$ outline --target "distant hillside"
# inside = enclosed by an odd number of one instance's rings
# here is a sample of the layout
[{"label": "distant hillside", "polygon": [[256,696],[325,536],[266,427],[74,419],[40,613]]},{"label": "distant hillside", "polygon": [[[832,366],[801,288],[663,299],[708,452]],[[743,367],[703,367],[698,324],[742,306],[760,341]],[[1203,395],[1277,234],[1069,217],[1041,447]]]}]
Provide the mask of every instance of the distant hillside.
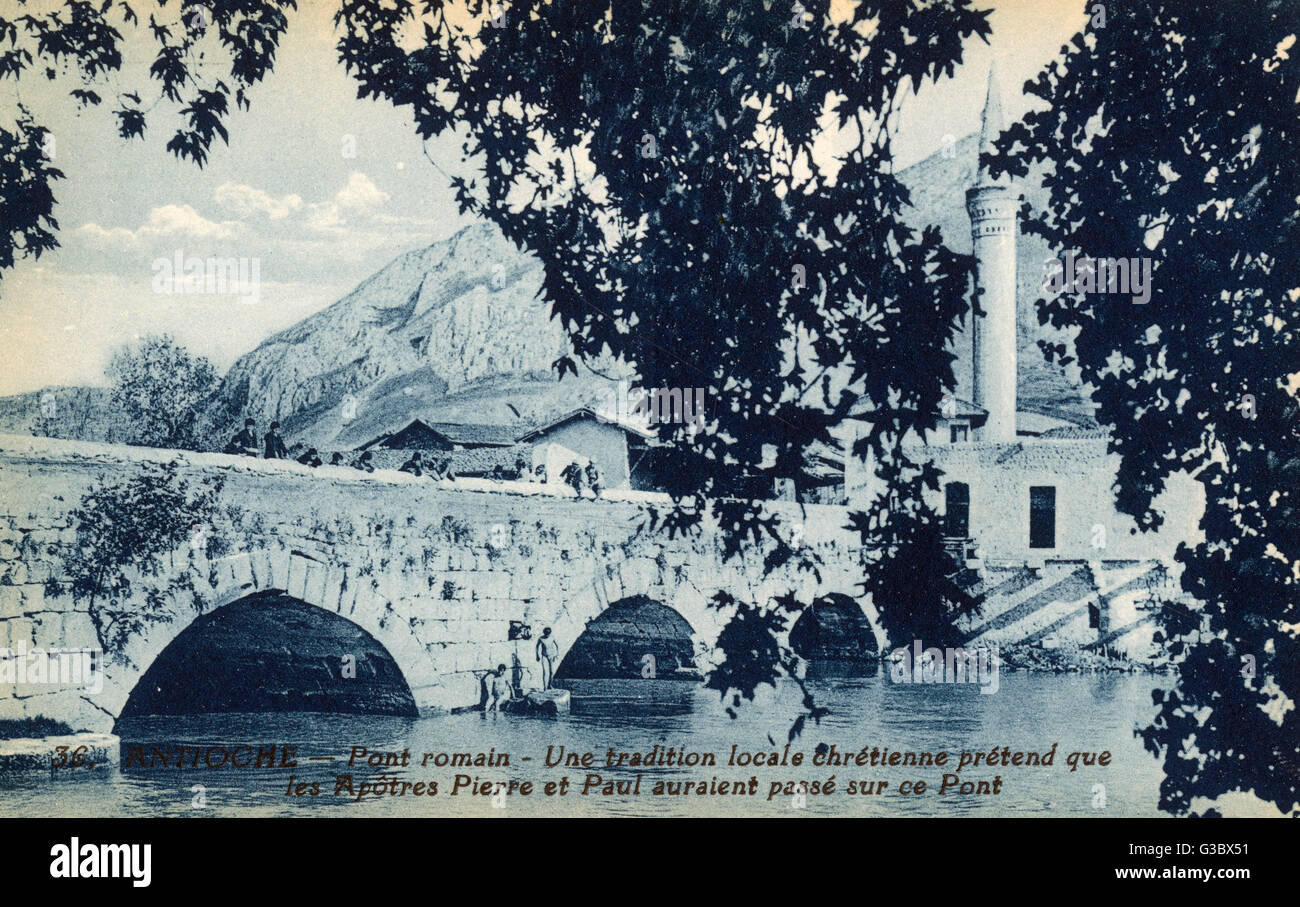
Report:
[{"label": "distant hillside", "polygon": [[[334,304],[262,342],[233,365],[222,381],[214,440],[228,434],[239,419],[251,415],[261,429],[278,419],[287,438],[325,449],[356,446],[415,417],[443,421],[504,423],[533,422],[600,400],[610,383],[580,366],[581,375],[557,382],[550,364],[570,349],[566,335],[537,297],[543,275],[537,259],[513,246],[489,223],[468,226],[449,239],[399,256]],[[1092,416],[1077,387],[1044,361],[1035,341],[1048,335],[1032,312],[1049,250],[1039,239],[1022,235],[1018,242],[1019,300],[1019,391],[1020,409],[1087,425]],[[912,195],[907,220],[917,228],[936,223],[952,248],[968,253],[971,247],[964,192],[975,180],[976,136],[958,141],[949,157],[939,152],[899,174]],[[58,388],[69,437],[110,438],[113,424],[100,389]],[[39,409],[40,393],[0,399],[0,430],[28,432]],[[969,386],[970,344],[957,344],[959,388]],[[1041,190],[1030,186],[1029,201],[1041,201]]]},{"label": "distant hillside", "polygon": [[222,395],[235,411],[254,417],[261,426],[279,419],[288,438],[320,446],[343,446],[364,441],[416,415],[447,421],[513,422],[518,419],[507,403],[529,420],[573,407],[594,393],[599,379],[568,379],[558,386],[550,365],[569,350],[566,335],[537,298],[542,276],[540,263],[505,240],[496,228],[483,222],[463,229],[450,239],[399,257],[333,305],[269,339],[235,362],[223,381]]},{"label": "distant hillside", "polygon": [[[37,391],[0,398],[0,433],[34,434],[65,439],[115,442],[124,441],[119,413],[109,404],[109,392],[105,388],[70,386],[52,386]],[[42,401],[46,394],[53,395],[53,417],[47,417],[42,408]]]}]

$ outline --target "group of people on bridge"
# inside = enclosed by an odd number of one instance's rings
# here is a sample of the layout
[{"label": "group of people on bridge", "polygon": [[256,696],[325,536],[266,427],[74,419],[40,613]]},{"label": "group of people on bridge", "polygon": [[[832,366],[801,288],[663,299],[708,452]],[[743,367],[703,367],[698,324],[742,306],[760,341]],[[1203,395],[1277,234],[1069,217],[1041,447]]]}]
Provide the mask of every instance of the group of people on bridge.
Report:
[{"label": "group of people on bridge", "polygon": [[[233,436],[224,449],[223,453],[256,457],[260,454],[266,459],[294,460],[310,467],[324,466],[324,461],[316,448],[310,447],[294,458],[280,433],[280,423],[273,420],[259,445],[255,420],[248,417],[242,430]],[[457,476],[453,469],[450,456],[443,454],[429,454],[416,450],[399,467],[400,472],[437,479],[454,480]],[[561,481],[570,486],[578,497],[582,497],[584,488],[590,488],[594,497],[600,498],[601,474],[595,463],[589,459],[584,465],[575,460],[564,467],[560,475]],[[513,469],[501,463],[495,464],[488,475],[490,479],[530,482],[544,484],[548,482],[546,464],[540,463],[531,469],[521,453],[516,459]],[[372,450],[364,450],[352,464],[345,463],[344,453],[336,451],[330,455],[329,466],[347,466],[367,472],[375,472]]]},{"label": "group of people on bridge", "polygon": [[[259,446],[254,419],[247,418],[241,431],[234,435],[222,451],[227,454],[258,457],[260,448],[265,459],[294,459],[298,462],[313,467],[323,466],[324,462],[316,448],[310,447],[296,457],[291,457],[290,452],[280,432],[280,422],[272,421]],[[356,461],[350,465],[354,468],[369,472],[374,472],[373,455],[370,451],[364,451]],[[346,466],[342,452],[335,451],[331,454],[329,466]]]}]

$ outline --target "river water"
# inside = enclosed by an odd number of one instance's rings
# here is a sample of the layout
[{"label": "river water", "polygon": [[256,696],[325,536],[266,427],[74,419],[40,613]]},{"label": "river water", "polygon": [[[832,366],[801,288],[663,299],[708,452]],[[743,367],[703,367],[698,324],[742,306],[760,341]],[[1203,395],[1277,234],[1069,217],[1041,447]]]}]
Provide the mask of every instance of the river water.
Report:
[{"label": "river water", "polygon": [[[562,719],[470,712],[415,720],[315,714],[214,715],[141,719],[121,726],[123,766],[0,777],[0,816],[379,816],[669,815],[848,816],[1007,815],[1156,816],[1160,768],[1132,733],[1153,715],[1151,691],[1167,679],[1140,675],[1047,675],[1003,672],[997,693],[981,696],[978,686],[892,684],[882,675],[813,682],[818,703],[832,709],[820,726],[810,725],[790,749],[805,754],[803,766],[728,766],[730,748],[780,754],[801,696],[793,683],[762,691],[730,719],[717,695],[690,682],[573,681],[573,711]],[[198,745],[297,744],[297,767],[265,768],[125,767],[128,746]],[[939,790],[963,751],[1044,752],[1056,743],[1054,766],[966,767],[958,777],[968,782],[1003,780],[999,794]],[[950,754],[948,766],[814,766],[810,761],[819,742],[856,754],[862,747]],[[605,767],[608,749],[646,754],[656,745],[718,756],[716,766]],[[362,782],[385,778],[438,784],[437,795],[365,796],[359,803],[338,786],[342,774],[352,774],[354,794]],[[489,752],[509,754],[509,767],[421,767],[422,754]],[[757,794],[652,794],[655,782],[724,782],[747,790],[751,776],[757,779]],[[483,782],[532,781],[533,793],[484,796],[451,791],[458,773]],[[377,752],[411,752],[409,767],[384,768],[347,764],[353,745]],[[581,792],[590,773],[632,786],[641,775],[638,796]],[[595,755],[592,767],[546,767],[547,747]],[[1109,765],[1082,765],[1071,773],[1066,763],[1071,752],[1109,753]],[[297,782],[319,783],[320,796],[288,795],[291,774]],[[836,787],[829,795],[814,786],[802,797],[786,782],[822,785],[833,776]],[[545,796],[543,785],[568,776],[571,785],[566,795]],[[899,793],[900,783],[926,781],[924,795]],[[874,793],[848,793],[848,783],[873,782]]]}]

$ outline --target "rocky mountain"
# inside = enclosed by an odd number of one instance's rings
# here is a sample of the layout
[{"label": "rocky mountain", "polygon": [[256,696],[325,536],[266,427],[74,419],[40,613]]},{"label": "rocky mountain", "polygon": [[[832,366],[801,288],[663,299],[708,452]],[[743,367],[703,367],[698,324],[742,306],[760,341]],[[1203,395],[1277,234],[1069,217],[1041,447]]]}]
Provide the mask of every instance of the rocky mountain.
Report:
[{"label": "rocky mountain", "polygon": [[[506,240],[490,223],[468,226],[449,239],[399,256],[334,304],[266,340],[233,365],[222,381],[214,437],[227,436],[236,419],[252,416],[261,428],[278,419],[287,438],[325,449],[357,446],[416,417],[450,422],[531,423],[608,397],[610,382],[589,370],[558,382],[550,365],[569,349],[565,333],[538,298],[542,277],[541,264]],[[1051,333],[1040,327],[1032,310],[1049,250],[1039,239],[1022,235],[1018,242],[1020,319],[1019,388],[1021,410],[1083,424],[1091,423],[1091,412],[1075,383],[1045,361],[1035,342]],[[975,180],[977,138],[972,135],[900,173],[913,201],[906,219],[917,228],[936,223],[953,249],[971,250],[964,192]],[[113,422],[102,411],[102,391],[62,387],[63,417],[95,439],[111,439]],[[30,432],[41,393],[0,399],[0,430]],[[959,396],[970,367],[969,341],[956,344]],[[1041,200],[1041,190],[1032,185],[1025,190],[1031,205]]]},{"label": "rocky mountain", "polygon": [[416,414],[447,420],[505,422],[519,419],[505,404],[513,402],[519,414],[534,410],[535,385],[556,384],[550,365],[569,349],[565,334],[537,298],[542,276],[540,263],[511,244],[490,224],[469,225],[448,240],[400,256],[330,307],[271,337],[236,362],[223,379],[222,394],[234,410],[265,424],[279,419],[288,437],[320,446],[367,440],[397,422]]}]

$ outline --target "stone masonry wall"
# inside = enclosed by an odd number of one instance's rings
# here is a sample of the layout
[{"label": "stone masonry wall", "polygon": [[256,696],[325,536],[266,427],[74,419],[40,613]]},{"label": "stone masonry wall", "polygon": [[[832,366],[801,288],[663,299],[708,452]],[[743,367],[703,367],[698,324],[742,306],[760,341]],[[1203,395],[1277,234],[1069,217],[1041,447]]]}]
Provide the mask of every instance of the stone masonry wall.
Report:
[{"label": "stone masonry wall", "polygon": [[[646,527],[650,508],[668,503],[662,496],[633,491],[611,491],[603,501],[575,500],[568,489],[470,479],[447,483],[386,471],[368,474],[344,467],[311,468],[294,463],[0,435],[0,647],[98,647],[86,605],[54,587],[67,580],[64,560],[76,537],[69,515],[91,484],[136,476],[143,461],[178,461],[186,480],[222,477],[221,511],[201,545],[186,545],[168,555],[163,585],[172,620],[154,624],[128,646],[129,664],[110,660],[101,692],[49,685],[0,685],[0,718],[46,715],[92,731],[110,729],[143,671],[196,616],[256,592],[275,590],[346,617],[377,638],[401,668],[422,712],[471,707],[479,703],[478,673],[519,656],[529,685],[538,683],[532,640],[509,641],[510,621],[552,627],[563,656],[590,620],[624,596],[644,595],[675,608],[690,624],[706,658],[726,617],[708,604],[718,590],[761,601],[795,587],[804,597],[833,591],[855,596],[860,576],[854,536],[844,531],[845,508],[818,505],[774,504],[784,517],[802,522],[801,542],[823,560],[820,585],[810,573],[786,569],[764,578],[760,548],[724,564],[716,532],[676,541]],[[875,627],[875,610],[864,606]]]},{"label": "stone masonry wall", "polygon": [[[1160,532],[1136,532],[1135,521],[1115,509],[1113,488],[1118,468],[1119,456],[1107,453],[1105,439],[1048,439],[1026,438],[1014,444],[976,443],[931,446],[912,450],[913,455],[923,455],[944,471],[942,482],[966,482],[970,490],[970,532],[988,561],[1021,562],[1035,558],[1083,560],[1129,560],[1152,559],[1170,562],[1179,542],[1196,540],[1204,504],[1199,485],[1185,476],[1175,476],[1156,504],[1167,519]],[[1030,486],[1051,486],[1056,488],[1056,547],[1032,550],[1029,545]],[[944,501],[942,487],[930,502],[942,513]]]}]

